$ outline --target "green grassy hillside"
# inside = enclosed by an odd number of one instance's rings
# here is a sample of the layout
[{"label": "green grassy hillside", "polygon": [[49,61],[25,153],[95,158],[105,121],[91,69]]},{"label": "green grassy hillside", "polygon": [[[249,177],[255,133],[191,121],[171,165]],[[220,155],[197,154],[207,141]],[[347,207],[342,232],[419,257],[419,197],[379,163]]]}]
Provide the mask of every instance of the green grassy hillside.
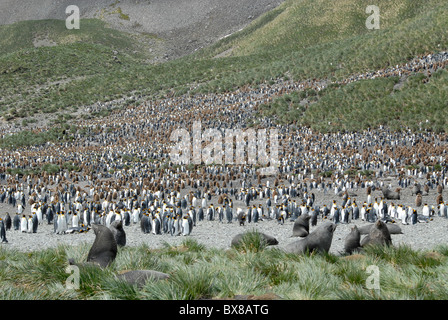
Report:
[{"label": "green grassy hillside", "polygon": [[36,46],[44,46],[46,41],[49,45],[66,45],[76,43],[85,43],[102,45],[123,52],[143,58],[147,57],[146,51],[142,44],[136,41],[139,37],[144,39],[144,35],[134,35],[117,31],[108,27],[106,23],[100,20],[94,19],[83,19],[79,29],[74,29],[70,30],[66,28],[65,20],[46,20],[24,21],[9,25],[0,26],[0,55],[14,52],[25,48],[32,49]]},{"label": "green grassy hillside", "polygon": [[[391,1],[383,0],[374,1],[380,9],[380,30],[368,30],[364,24],[368,16],[365,12],[366,5],[363,1],[347,0],[337,1],[287,0],[282,5],[258,18],[248,27],[193,55],[156,65],[147,62],[148,50],[136,36],[112,30],[99,20],[81,20],[81,30],[66,30],[56,21],[27,22],[0,27],[0,85],[1,89],[0,110],[4,118],[12,121],[21,117],[31,117],[40,112],[55,112],[59,110],[76,110],[79,106],[116,99],[131,93],[160,97],[172,92],[180,94],[188,93],[191,85],[200,84],[190,93],[228,91],[246,84],[255,85],[280,77],[298,80],[325,78],[334,81],[343,79],[353,74],[381,69],[392,65],[404,63],[418,55],[448,49],[448,3],[441,0],[418,1],[404,0]],[[423,99],[411,98],[415,93],[410,86],[404,86],[399,95],[387,99],[384,94],[363,100],[363,93],[355,99],[344,98],[345,110],[352,119],[363,113],[357,108],[373,102],[408,105],[416,103],[416,110],[423,110],[424,103],[433,105],[436,111],[446,106],[442,101],[447,90],[441,78],[430,83],[432,94]],[[291,104],[286,112],[295,117],[284,117],[284,109],[273,106],[263,107],[265,112],[272,107],[270,113],[277,117],[323,129],[321,124],[337,118],[341,111],[331,107],[321,94],[305,113],[298,104]],[[394,123],[414,125],[424,115],[418,112],[410,115],[401,114]],[[34,48],[33,42],[36,38],[49,40],[58,45]],[[382,117],[363,122],[357,129],[369,125],[390,124]],[[446,121],[429,117],[428,126],[446,127]],[[378,92],[383,84],[372,80],[367,86],[373,86],[372,92]],[[324,94],[344,94],[344,87],[330,89]],[[355,84],[351,90],[365,90],[366,85]],[[383,108],[380,112],[371,112],[372,117],[389,112]],[[326,113],[323,117],[315,116],[313,110]],[[354,128],[348,121],[341,127]],[[417,92],[427,92],[426,87],[420,87]],[[113,50],[121,53],[114,58]]]},{"label": "green grassy hillside", "polygon": [[[280,7],[258,19],[251,27],[227,38],[203,52],[203,58],[209,58],[227,53],[226,57],[247,57],[260,61],[258,69],[243,72],[246,78],[250,72],[252,79],[287,76],[296,80],[317,79],[342,80],[352,75],[405,63],[419,55],[446,50],[448,46],[448,35],[445,31],[448,27],[448,3],[441,1],[418,2],[414,1],[375,1],[380,10],[380,30],[368,30],[364,24],[369,14],[365,13],[366,5],[359,1],[286,1]],[[276,100],[269,105],[262,107],[262,114],[275,116],[283,123],[294,122],[321,131],[358,130],[381,125],[388,125],[396,129],[408,126],[415,130],[422,128],[444,131],[446,127],[447,94],[446,73],[442,71],[422,85],[423,75],[411,76],[397,93],[393,88],[399,78],[368,80],[344,86],[333,86],[319,93],[314,92],[306,108],[298,103],[305,98],[310,98],[307,92],[296,93]]]}]

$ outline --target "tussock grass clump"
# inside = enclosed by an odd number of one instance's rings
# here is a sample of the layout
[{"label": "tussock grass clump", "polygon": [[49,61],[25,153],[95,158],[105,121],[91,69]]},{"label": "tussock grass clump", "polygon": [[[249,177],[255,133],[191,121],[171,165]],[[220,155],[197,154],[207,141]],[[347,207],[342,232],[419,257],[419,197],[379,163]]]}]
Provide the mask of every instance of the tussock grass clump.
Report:
[{"label": "tussock grass clump", "polygon": [[[315,253],[304,255],[291,254],[274,247],[265,249],[257,233],[248,234],[243,250],[232,248],[226,250],[206,248],[193,239],[186,239],[178,246],[167,245],[158,249],[152,249],[145,245],[120,248],[116,260],[106,268],[102,269],[94,265],[84,264],[90,246],[86,244],[75,246],[64,246],[27,253],[0,248],[0,286],[7,289],[1,291],[0,298],[10,299],[118,299],[187,300],[225,298],[233,298],[239,295],[270,296],[282,299],[361,299],[444,299],[448,293],[447,246],[439,246],[433,250],[414,250],[407,246],[369,246],[360,254],[349,256]],[[169,279],[158,281],[148,281],[142,286],[133,285],[119,279],[117,275],[130,270],[153,270],[169,274]],[[79,289],[66,288],[66,280],[70,274],[66,272],[68,257],[79,263],[80,281]],[[369,287],[372,276],[376,277],[379,289]],[[378,274],[368,271],[373,266]]]},{"label": "tussock grass clump", "polygon": [[267,241],[259,231],[255,229],[248,231],[243,234],[241,239],[238,244],[235,245],[234,248],[239,251],[246,252],[259,252],[265,249],[268,245]]}]

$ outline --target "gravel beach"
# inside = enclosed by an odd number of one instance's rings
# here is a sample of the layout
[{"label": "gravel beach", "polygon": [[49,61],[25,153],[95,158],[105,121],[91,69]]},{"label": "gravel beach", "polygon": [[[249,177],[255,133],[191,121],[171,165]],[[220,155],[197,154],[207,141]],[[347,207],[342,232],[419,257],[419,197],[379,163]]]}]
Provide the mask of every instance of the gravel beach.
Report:
[{"label": "gravel beach", "polygon": [[[293,222],[288,219],[282,226],[275,220],[264,220],[257,223],[248,223],[244,226],[240,226],[236,220],[232,223],[205,220],[198,222],[189,236],[172,236],[168,234],[156,235],[142,233],[139,223],[124,227],[127,240],[126,246],[137,246],[145,244],[152,248],[159,248],[166,242],[172,245],[179,245],[188,237],[195,240],[209,248],[229,249],[232,238],[237,234],[254,229],[275,237],[279,242],[278,248],[298,239],[292,237]],[[94,240],[95,236],[92,229],[87,233],[79,233],[59,235],[53,232],[53,225],[48,225],[45,220],[38,228],[37,233],[24,233],[12,230],[7,231],[8,244],[0,244],[3,249],[15,249],[26,252],[54,247],[60,244],[77,245],[84,243],[91,244]],[[438,245],[448,245],[448,219],[438,217],[436,208],[436,214],[431,222],[412,225],[404,225],[397,221],[404,234],[392,235],[393,245],[407,244],[414,249],[429,250],[434,248]],[[352,225],[362,226],[369,223],[360,219],[353,220],[348,224],[338,223],[329,252],[338,255],[343,251],[344,240]],[[335,199],[340,206],[342,199],[330,190],[325,193],[317,189],[312,189],[316,197],[315,205],[321,206],[325,204],[329,206]],[[411,194],[411,187],[401,191],[401,199],[395,203],[415,207],[414,198]],[[350,190],[357,195],[355,199],[359,206],[366,200],[366,189]],[[4,217],[5,213],[9,212],[12,218],[15,213],[15,209],[5,203],[0,203],[0,217]],[[435,206],[436,190],[432,189],[423,199],[423,203]],[[236,208],[240,207],[244,209],[246,205],[241,201],[236,201],[232,196],[235,217]],[[372,193],[372,199],[382,197],[381,191],[375,189]],[[255,205],[261,204],[265,205],[265,199],[252,201]],[[310,226],[310,233],[323,222],[320,218],[316,227]],[[213,196],[209,203],[217,204],[217,196]],[[30,208],[29,204],[24,211],[28,216]],[[181,194],[185,194],[189,190],[185,189]],[[421,207],[416,210],[421,214]],[[295,201],[300,201],[299,196]]]}]

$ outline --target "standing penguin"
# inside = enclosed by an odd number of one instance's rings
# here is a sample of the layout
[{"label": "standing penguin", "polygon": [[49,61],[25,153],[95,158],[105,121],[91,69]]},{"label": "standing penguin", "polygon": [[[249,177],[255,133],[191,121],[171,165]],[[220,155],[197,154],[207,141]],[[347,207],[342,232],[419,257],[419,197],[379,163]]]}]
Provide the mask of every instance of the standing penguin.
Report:
[{"label": "standing penguin", "polygon": [[91,222],[91,215],[88,209],[86,208],[83,213],[83,224],[87,225],[85,226],[89,226],[91,225],[90,220]]},{"label": "standing penguin", "polygon": [[284,209],[283,207],[282,210],[281,209],[280,214],[278,220],[279,224],[283,225],[285,220],[287,219],[287,213]]},{"label": "standing penguin", "polygon": [[237,218],[240,226],[244,226],[246,219],[246,215],[244,211],[242,209],[239,213]]},{"label": "standing penguin", "polygon": [[367,211],[367,221],[370,222],[375,222],[377,219],[377,217],[375,209],[371,207],[369,207]]},{"label": "standing penguin", "polygon": [[147,213],[143,213],[143,214],[140,220],[140,227],[142,232],[146,234],[149,233],[152,228],[150,219]]},{"label": "standing penguin", "polygon": [[4,220],[0,218],[0,234],[1,242],[4,243],[8,243],[8,242],[6,238],[6,230]]},{"label": "standing penguin", "polygon": [[193,224],[191,218],[187,215],[183,217],[182,222],[182,234],[183,236],[187,236],[190,235],[193,227]]},{"label": "standing penguin", "polygon": [[138,222],[140,218],[140,208],[134,208],[132,212],[132,221],[134,224],[138,223]]},{"label": "standing penguin", "polygon": [[342,222],[346,224],[350,223],[349,222],[349,213],[347,208],[345,207],[344,206],[341,210]]},{"label": "standing penguin", "polygon": [[418,215],[416,210],[414,208],[411,214],[411,224],[413,225],[417,224],[418,220]]},{"label": "standing penguin", "polygon": [[17,213],[16,213],[13,219],[13,224],[14,230],[18,230],[17,231],[21,229],[21,218],[19,214]]},{"label": "standing penguin", "polygon": [[32,218],[32,224],[33,222],[32,229],[32,233],[37,233],[37,230],[39,222],[37,215],[38,214],[33,214],[31,218]]},{"label": "standing penguin", "polygon": [[252,208],[249,206],[248,205],[246,212],[246,216],[248,223],[251,223],[252,219]]},{"label": "standing penguin", "polygon": [[181,218],[179,216],[175,216],[177,217],[174,217],[172,231],[172,236],[178,236],[180,235],[182,231]]},{"label": "standing penguin", "polygon": [[57,228],[57,234],[65,234],[68,228],[67,225],[67,221],[64,213],[62,213],[58,215]]},{"label": "standing penguin", "polygon": [[55,220],[57,219],[54,219],[54,215],[53,206],[49,206],[47,209],[46,214],[47,224],[51,224]]},{"label": "standing penguin", "polygon": [[232,209],[230,206],[226,206],[225,210],[227,221],[228,223],[232,223],[233,218],[233,214]]},{"label": "standing penguin", "polygon": [[426,217],[429,217],[430,215],[430,209],[427,203],[425,203],[423,208],[422,211],[422,215]]},{"label": "standing penguin", "polygon": [[33,233],[34,221],[32,216],[30,215],[29,214],[28,219],[27,232],[29,233]]},{"label": "standing penguin", "polygon": [[43,217],[42,206],[39,205],[35,213],[38,221],[38,224],[41,224],[43,220]]},{"label": "standing penguin", "polygon": [[161,219],[158,213],[157,212],[152,220],[152,233],[155,234],[161,234]]},{"label": "standing penguin", "polygon": [[79,218],[76,212],[73,214],[72,221],[72,227],[76,228],[79,227]]},{"label": "standing penguin", "polygon": [[202,207],[201,206],[198,210],[198,215],[197,213],[198,217],[198,221],[203,221],[204,219],[204,212]]},{"label": "standing penguin", "polygon": [[412,209],[409,207],[405,209],[402,209],[400,217],[402,224],[406,225],[408,224],[407,222],[410,212],[411,214],[413,209]]},{"label": "standing penguin", "polygon": [[10,216],[8,212],[7,212],[4,219],[5,229],[7,231],[11,229],[11,227],[12,221]]},{"label": "standing penguin", "polygon": [[443,202],[442,201],[439,205],[439,216],[445,218],[447,218],[448,215],[447,214],[448,210],[446,209],[448,208],[447,205]]},{"label": "standing penguin", "polygon": [[213,205],[214,204],[211,204],[208,209],[207,212],[207,220],[209,221],[213,221],[214,219],[215,213],[215,209]]},{"label": "standing penguin", "polygon": [[260,217],[259,218],[259,213],[255,205],[254,205],[252,209],[252,216],[251,220],[255,223],[257,223]]},{"label": "standing penguin", "polygon": [[125,226],[129,226],[130,224],[130,214],[128,209],[125,209],[123,213],[123,217],[124,223]]},{"label": "standing penguin", "polygon": [[317,221],[319,210],[317,210],[313,209],[311,212],[311,217],[310,222],[311,226],[315,226],[317,225]]},{"label": "standing penguin", "polygon": [[53,221],[54,233],[57,233],[58,231],[58,227],[57,225],[59,217],[59,214],[57,214],[55,219]]},{"label": "standing penguin", "polygon": [[326,205],[324,204],[322,208],[321,207],[322,217],[323,219],[327,219],[327,218],[330,213],[330,211]]},{"label": "standing penguin", "polygon": [[20,222],[20,230],[22,233],[26,233],[28,230],[28,221],[25,215],[26,214],[23,214],[21,219]]},{"label": "standing penguin", "polygon": [[188,210],[188,214],[191,218],[193,223],[193,226],[197,226],[196,225],[197,218],[196,211],[195,207],[191,206],[189,212]]},{"label": "standing penguin", "polygon": [[340,222],[340,210],[336,207],[334,207],[333,219],[334,223],[335,224],[341,223]]}]

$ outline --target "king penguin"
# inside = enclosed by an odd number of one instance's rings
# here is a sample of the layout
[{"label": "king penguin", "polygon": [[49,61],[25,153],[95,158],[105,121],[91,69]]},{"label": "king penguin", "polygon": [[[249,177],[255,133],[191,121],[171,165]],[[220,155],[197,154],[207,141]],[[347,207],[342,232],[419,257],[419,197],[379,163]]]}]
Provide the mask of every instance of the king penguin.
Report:
[{"label": "king penguin", "polygon": [[204,219],[204,212],[202,207],[201,206],[198,210],[198,221],[203,221]]},{"label": "king penguin", "polygon": [[34,221],[33,217],[30,214],[28,218],[28,223],[27,228],[28,226],[27,232],[29,233],[33,233]]},{"label": "king penguin", "polygon": [[417,224],[418,220],[418,215],[416,210],[414,208],[413,211],[411,214],[411,224],[413,225]]},{"label": "king penguin", "polygon": [[6,238],[6,230],[4,220],[0,218],[0,234],[1,242],[4,243],[8,243],[8,242]]},{"label": "king penguin", "polygon": [[145,212],[144,212],[141,218],[140,223],[140,227],[142,232],[146,234],[149,233],[152,228],[150,219],[147,213]]},{"label": "king penguin", "polygon": [[130,214],[128,209],[126,208],[124,211],[123,216],[124,224],[125,226],[129,226],[130,224]]},{"label": "king penguin", "polygon": [[67,225],[67,221],[64,213],[63,212],[58,216],[57,227],[57,234],[65,234],[68,228]]},{"label": "king penguin", "polygon": [[228,223],[232,223],[233,217],[233,212],[231,211],[233,211],[231,207],[230,206],[226,206],[225,210],[227,221]]},{"label": "king penguin", "polygon": [[188,216],[190,215],[187,215],[183,217],[182,222],[182,234],[183,236],[187,236],[190,235],[193,227],[193,224],[191,218]]},{"label": "king penguin", "polygon": [[26,233],[28,230],[28,221],[25,215],[26,214],[23,214],[21,219],[20,222],[20,229],[22,233]]},{"label": "king penguin", "polygon": [[83,213],[83,222],[86,226],[90,226],[91,225],[90,221],[91,219],[91,215],[88,209],[86,208]]},{"label": "king penguin", "polygon": [[33,222],[32,229],[32,233],[37,233],[37,229],[39,224],[39,220],[38,219],[37,214],[33,214],[31,218],[32,218],[32,224]]},{"label": "king penguin", "polygon": [[179,236],[181,234],[182,230],[181,220],[180,216],[177,216],[177,214],[175,218],[174,216],[173,230],[172,235],[175,236]]},{"label": "king penguin", "polygon": [[244,226],[246,218],[246,215],[244,211],[242,210],[240,210],[238,214],[238,217],[237,218],[240,226]]},{"label": "king penguin", "polygon": [[16,213],[13,219],[13,224],[14,230],[18,231],[19,230],[21,229],[21,218],[19,214],[17,213]]},{"label": "king penguin", "polygon": [[11,218],[8,212],[7,212],[4,219],[5,229],[7,231],[11,229],[11,225],[12,223]]},{"label": "king penguin", "polygon": [[430,215],[430,209],[427,203],[425,203],[423,208],[422,211],[422,215],[426,217],[429,217]]},{"label": "king penguin", "polygon": [[72,227],[76,228],[79,227],[79,218],[76,212],[75,211],[72,217]]},{"label": "king penguin", "polygon": [[351,207],[353,207],[353,219],[355,220],[359,219],[359,207],[355,204]]},{"label": "king penguin", "polygon": [[311,217],[310,222],[311,226],[316,226],[317,224],[317,222],[319,210],[313,209],[311,211]]},{"label": "king penguin", "polygon": [[340,210],[336,207],[334,207],[333,212],[334,210],[333,217],[333,222],[336,224],[340,223]]}]

